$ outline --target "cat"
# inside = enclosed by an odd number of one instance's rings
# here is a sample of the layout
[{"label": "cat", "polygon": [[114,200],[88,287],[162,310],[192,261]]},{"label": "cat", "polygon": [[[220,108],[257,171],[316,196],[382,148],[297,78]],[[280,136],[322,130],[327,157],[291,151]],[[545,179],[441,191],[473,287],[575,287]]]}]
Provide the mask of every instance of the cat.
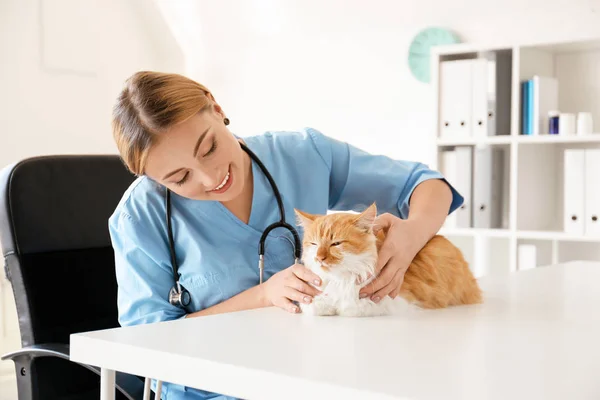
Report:
[{"label": "cat", "polygon": [[304,228],[302,263],[322,278],[322,283],[319,288],[322,292],[314,298],[310,304],[300,304],[302,313],[321,316],[330,315],[357,317],[387,315],[405,306],[418,309],[435,309],[458,305],[482,303],[482,292],[460,250],[442,235],[435,235],[416,255],[405,274],[397,299],[386,296],[376,304],[370,298],[360,299],[359,294],[360,289],[374,280],[378,251],[385,238],[385,234],[382,229],[375,235],[373,227],[378,210],[374,203],[361,213],[342,212],[326,215],[314,215],[295,209],[297,223]]}]

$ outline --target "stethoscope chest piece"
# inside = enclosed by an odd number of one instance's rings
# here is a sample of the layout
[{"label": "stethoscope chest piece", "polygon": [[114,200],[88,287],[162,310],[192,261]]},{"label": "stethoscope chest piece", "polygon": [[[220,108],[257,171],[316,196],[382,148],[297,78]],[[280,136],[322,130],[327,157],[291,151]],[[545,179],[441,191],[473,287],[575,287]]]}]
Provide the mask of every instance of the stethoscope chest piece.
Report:
[{"label": "stethoscope chest piece", "polygon": [[190,304],[191,298],[190,294],[186,289],[181,287],[178,281],[175,287],[171,287],[169,294],[169,300],[170,304],[177,306],[181,306],[186,307]]}]

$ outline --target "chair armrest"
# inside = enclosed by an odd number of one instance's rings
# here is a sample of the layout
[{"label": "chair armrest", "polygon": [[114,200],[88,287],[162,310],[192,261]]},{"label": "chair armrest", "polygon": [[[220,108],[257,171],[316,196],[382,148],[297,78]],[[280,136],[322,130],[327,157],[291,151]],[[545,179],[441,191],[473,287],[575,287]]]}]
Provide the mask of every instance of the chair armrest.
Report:
[{"label": "chair armrest", "polygon": [[[13,360],[14,362],[43,357],[55,357],[64,359],[70,361],[70,349],[68,344],[56,343],[50,343],[48,344],[40,344],[28,346],[12,352],[2,355],[1,360]],[[115,385],[119,391],[123,393],[129,400],[142,400],[144,391],[144,382],[136,376],[116,371],[115,376]],[[100,376],[100,368],[82,363],[75,363],[93,372]]]},{"label": "chair armrest", "polygon": [[49,357],[47,356],[62,358],[70,361],[70,356],[69,345],[58,343],[47,344],[31,345],[9,353],[2,355],[1,360],[14,360],[26,356],[31,358],[44,357]]}]

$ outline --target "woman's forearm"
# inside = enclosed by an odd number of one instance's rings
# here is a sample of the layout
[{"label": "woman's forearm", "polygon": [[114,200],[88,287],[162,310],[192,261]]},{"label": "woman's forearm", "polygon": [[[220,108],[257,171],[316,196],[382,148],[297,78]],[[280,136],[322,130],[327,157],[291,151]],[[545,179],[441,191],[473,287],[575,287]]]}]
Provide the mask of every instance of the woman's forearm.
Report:
[{"label": "woman's forearm", "polygon": [[423,182],[418,185],[413,192],[410,201],[410,208],[408,217],[408,221],[414,222],[415,229],[414,231],[418,236],[416,243],[420,249],[439,231],[446,219],[452,203],[452,193],[450,187],[442,180],[436,179],[432,179]]},{"label": "woman's forearm", "polygon": [[264,295],[262,285],[257,285],[240,293],[220,303],[202,310],[187,315],[186,318],[233,312],[259,308],[267,307],[268,303]]}]

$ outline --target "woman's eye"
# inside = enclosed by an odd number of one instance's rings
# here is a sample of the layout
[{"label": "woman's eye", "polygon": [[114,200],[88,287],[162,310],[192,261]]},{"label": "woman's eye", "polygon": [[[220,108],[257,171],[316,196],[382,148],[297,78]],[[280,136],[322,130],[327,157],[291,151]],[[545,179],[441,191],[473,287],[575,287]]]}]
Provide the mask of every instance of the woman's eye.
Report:
[{"label": "woman's eye", "polygon": [[190,173],[186,172],[183,178],[180,180],[174,183],[179,186],[180,186],[184,184],[187,180],[188,178],[188,174]]},{"label": "woman's eye", "polygon": [[213,140],[211,148],[204,154],[204,158],[205,157],[211,154],[216,150],[217,146],[216,140]]}]

